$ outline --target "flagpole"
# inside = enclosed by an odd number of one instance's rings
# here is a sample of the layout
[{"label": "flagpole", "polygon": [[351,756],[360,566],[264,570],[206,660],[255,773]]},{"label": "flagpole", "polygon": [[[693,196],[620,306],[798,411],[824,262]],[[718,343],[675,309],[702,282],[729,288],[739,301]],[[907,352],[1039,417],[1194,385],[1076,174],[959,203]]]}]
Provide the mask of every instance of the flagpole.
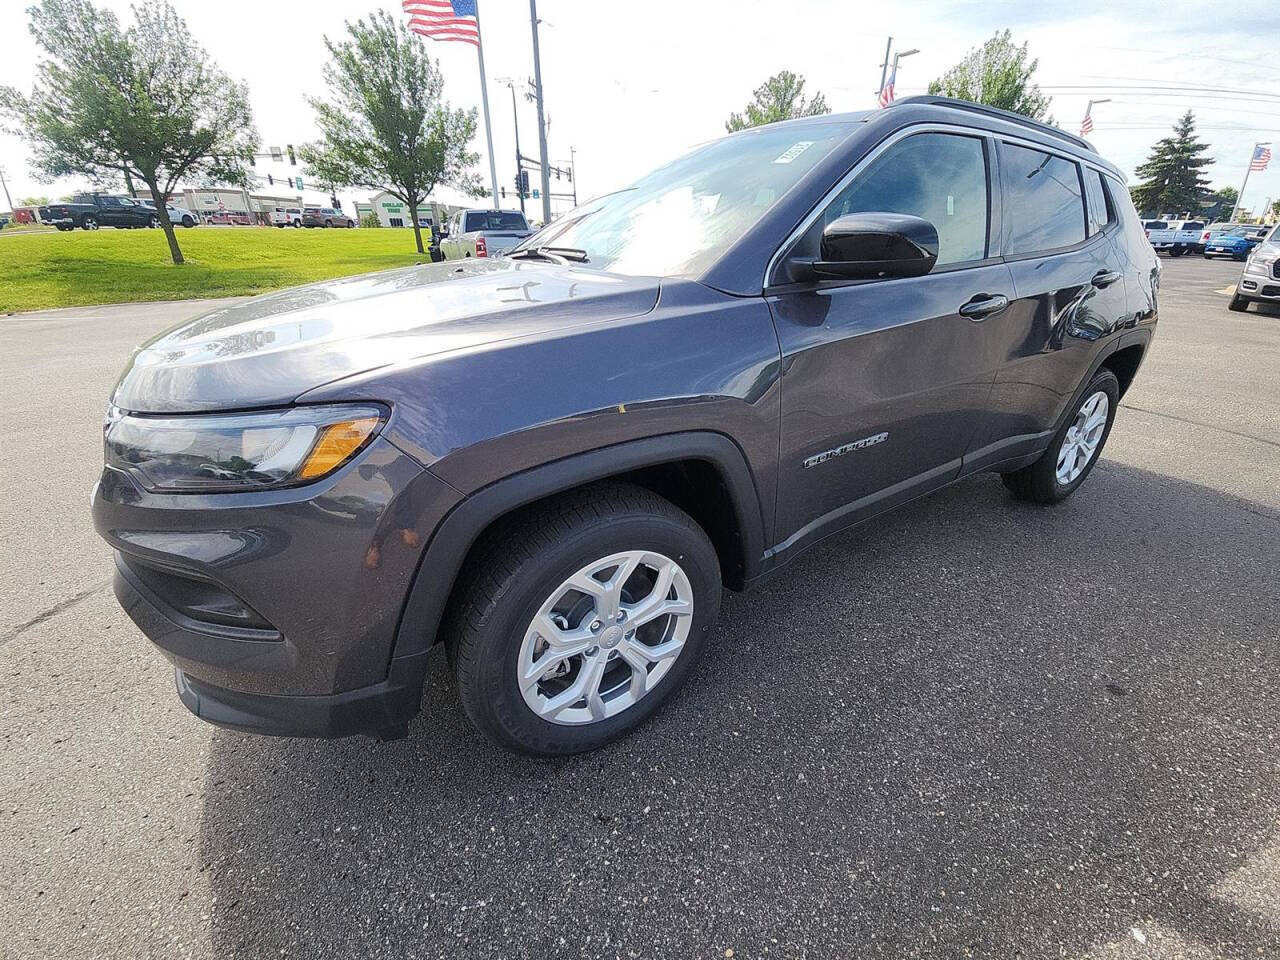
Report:
[{"label": "flagpole", "polygon": [[500,209],[496,166],[491,129],[489,105],[487,94],[487,84],[483,52],[482,32],[480,27],[479,4],[476,0],[475,9],[477,36],[477,48],[481,88],[483,112],[490,169],[493,199],[493,209]]},{"label": "flagpole", "polygon": [[1237,213],[1240,207],[1252,167],[1253,163],[1253,159],[1259,144],[1255,143],[1253,147],[1251,148],[1244,178],[1230,217],[1230,222],[1235,222]]}]

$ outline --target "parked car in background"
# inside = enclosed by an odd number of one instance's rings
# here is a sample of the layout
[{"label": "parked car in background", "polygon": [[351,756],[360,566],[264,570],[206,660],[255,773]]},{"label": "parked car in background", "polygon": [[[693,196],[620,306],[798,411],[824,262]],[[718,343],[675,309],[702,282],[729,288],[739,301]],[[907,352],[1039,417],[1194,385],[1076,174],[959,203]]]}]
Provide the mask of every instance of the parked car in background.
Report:
[{"label": "parked car in background", "polygon": [[[115,551],[115,591],[124,609],[175,665],[179,697],[200,718],[243,730],[285,735],[402,737],[420,707],[432,645],[446,644],[460,703],[475,725],[502,745],[549,756],[594,749],[637,728],[680,688],[707,652],[734,658],[735,644],[709,645],[724,586],[741,590],[831,534],[979,472],[999,473],[1015,498],[1060,503],[1087,481],[1155,332],[1160,271],[1119,170],[1078,137],[1012,113],[939,97],[912,97],[881,110],[777,122],[706,143],[621,190],[584,204],[496,260],[427,264],[333,281],[220,308],[157,337],[136,352],[112,391],[104,432],[105,463],[91,498],[95,527]],[[519,215],[476,210],[461,226],[506,228]],[[1060,557],[1073,604],[1089,593],[1069,571],[1097,557]],[[1075,514],[1109,510],[1102,494],[1076,506]],[[871,639],[851,655],[872,660],[883,654]],[[793,587],[810,591],[823,578],[799,575]],[[1043,524],[1020,510],[1006,524]]]},{"label": "parked car in background", "polygon": [[[185,228],[193,228],[199,224],[199,218],[189,209],[171,204],[167,204],[166,209],[170,224],[179,225]],[[154,200],[141,198],[137,202],[151,210],[156,210]]]},{"label": "parked car in background", "polygon": [[1179,257],[1186,253],[1202,253],[1204,249],[1203,233],[1206,225],[1203,220],[1170,221],[1165,228],[1147,228],[1147,237],[1157,252],[1164,251],[1173,257]]},{"label": "parked car in background", "polygon": [[1252,250],[1238,280],[1236,290],[1229,304],[1229,309],[1236,311],[1246,311],[1250,302],[1263,302],[1280,304],[1280,226],[1272,226],[1266,239]]},{"label": "parked car in background", "polygon": [[301,223],[303,227],[338,228],[355,228],[356,222],[338,209],[332,208],[303,208]]},{"label": "parked car in background", "polygon": [[447,232],[438,246],[443,260],[492,257],[513,247],[532,233],[524,214],[518,211],[468,209],[457,212],[451,220]]},{"label": "parked car in background", "polygon": [[1207,259],[1223,256],[1229,256],[1238,261],[1244,261],[1252,251],[1264,238],[1259,236],[1259,228],[1254,225],[1241,225],[1222,230],[1211,229],[1207,232],[1203,255]]},{"label": "parked car in background", "polygon": [[251,226],[254,222],[249,216],[239,213],[233,213],[225,211],[219,211],[219,212],[208,215],[205,222],[212,225],[240,225]]},{"label": "parked car in background", "polygon": [[96,230],[102,227],[130,228],[159,227],[159,220],[155,210],[140,203],[131,197],[96,194],[79,194],[70,202],[54,203],[41,206],[39,210],[40,220],[53,226],[62,231],[70,231],[77,227],[87,230]]},{"label": "parked car in background", "polygon": [[302,227],[303,209],[295,207],[276,207],[271,211],[270,218],[272,225],[279,227],[291,227],[298,228]]}]

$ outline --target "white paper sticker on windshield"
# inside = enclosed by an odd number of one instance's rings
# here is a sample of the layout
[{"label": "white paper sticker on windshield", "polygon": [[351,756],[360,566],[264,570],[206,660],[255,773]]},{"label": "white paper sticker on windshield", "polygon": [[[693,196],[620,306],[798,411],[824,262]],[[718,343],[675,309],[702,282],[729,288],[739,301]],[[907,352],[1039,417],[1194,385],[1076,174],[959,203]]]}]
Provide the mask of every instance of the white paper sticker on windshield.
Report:
[{"label": "white paper sticker on windshield", "polygon": [[954,216],[954,195],[947,195],[947,216]]},{"label": "white paper sticker on windshield", "polygon": [[798,141],[772,162],[776,164],[781,164],[790,163],[812,145],[813,141]]}]

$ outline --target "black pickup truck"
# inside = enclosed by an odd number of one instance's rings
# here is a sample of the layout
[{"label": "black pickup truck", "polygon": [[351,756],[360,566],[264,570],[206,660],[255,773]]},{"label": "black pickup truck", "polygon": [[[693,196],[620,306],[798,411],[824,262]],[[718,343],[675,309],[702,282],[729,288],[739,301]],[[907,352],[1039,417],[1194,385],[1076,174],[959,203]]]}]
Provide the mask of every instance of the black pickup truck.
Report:
[{"label": "black pickup truck", "polygon": [[143,205],[130,197],[95,194],[82,194],[74,197],[72,202],[51,204],[39,207],[39,215],[42,222],[53,225],[59,230],[68,231],[78,227],[88,230],[96,230],[104,226],[123,228],[157,227],[159,223],[156,211]]}]

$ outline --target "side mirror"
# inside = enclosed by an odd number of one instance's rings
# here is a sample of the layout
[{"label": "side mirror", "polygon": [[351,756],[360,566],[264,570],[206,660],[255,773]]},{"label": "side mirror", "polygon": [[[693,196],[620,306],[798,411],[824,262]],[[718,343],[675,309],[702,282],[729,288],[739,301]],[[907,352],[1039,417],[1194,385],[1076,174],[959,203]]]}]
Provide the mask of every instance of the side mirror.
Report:
[{"label": "side mirror", "polygon": [[913,277],[928,274],[936,264],[939,247],[937,228],[927,220],[906,214],[869,212],[843,215],[828,224],[823,231],[818,259],[794,258],[789,262],[794,279],[867,279]]}]

